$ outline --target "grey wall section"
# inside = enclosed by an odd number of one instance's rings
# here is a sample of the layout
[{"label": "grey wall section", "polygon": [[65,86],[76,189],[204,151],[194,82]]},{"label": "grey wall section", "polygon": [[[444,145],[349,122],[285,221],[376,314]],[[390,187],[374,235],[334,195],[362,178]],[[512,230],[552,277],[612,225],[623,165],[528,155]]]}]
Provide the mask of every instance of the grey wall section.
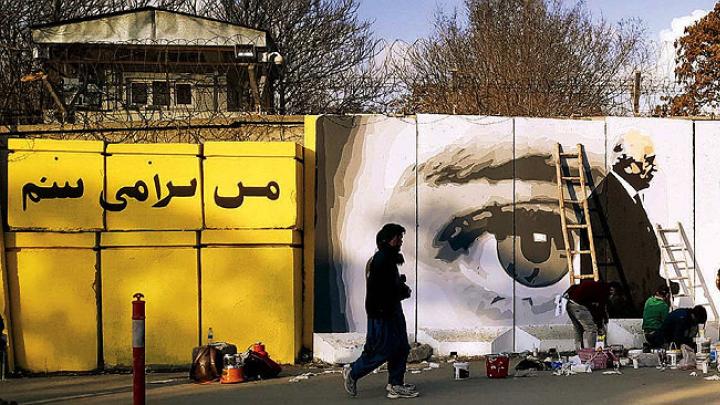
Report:
[{"label": "grey wall section", "polygon": [[[364,305],[365,277],[365,265],[375,250],[375,234],[387,222],[400,223],[407,228],[404,247],[406,262],[400,271],[406,274],[409,284],[415,286],[415,198],[414,177],[416,128],[414,119],[367,116],[344,117],[324,116],[318,120],[317,152],[318,166],[316,266],[316,331],[329,331],[364,330],[366,325]],[[406,300],[403,304],[406,312],[413,315],[415,311],[415,300]],[[414,330],[414,317],[408,317],[408,329]]]},{"label": "grey wall section", "polygon": [[[720,123],[714,122],[695,122],[695,163],[694,167],[695,179],[694,189],[695,199],[695,247],[699,270],[713,293],[710,298],[716,305],[720,305],[720,297],[713,286],[717,273],[720,269],[720,249],[717,244],[720,239],[720,217],[718,213],[720,208],[720,166],[717,161],[720,153]],[[702,291],[697,290],[696,294],[705,295]]]},{"label": "grey wall section", "polygon": [[[564,152],[577,152],[577,144],[583,144],[589,165],[593,168],[591,182],[600,182],[605,174],[605,124],[601,121],[588,121],[524,118],[515,118],[514,160],[515,164],[514,183],[515,196],[514,203],[514,233],[516,237],[516,247],[514,254],[516,265],[515,323],[519,325],[557,323],[555,315],[555,298],[569,287],[569,277],[560,220],[554,154],[555,144],[560,143]],[[577,222],[582,213],[567,209],[568,220],[573,223]],[[568,159],[568,167],[577,168],[577,162]],[[572,238],[571,245],[579,242],[579,238]]]},{"label": "grey wall section", "polygon": [[444,116],[419,115],[417,119],[418,133],[418,180],[417,184],[419,229],[418,248],[418,320],[420,329],[442,331],[479,328],[485,326],[513,326],[514,287],[512,275],[514,271],[513,202],[513,119],[500,117]]},{"label": "grey wall section", "polygon": [[[584,145],[593,181],[591,203],[598,210],[592,215],[602,279],[618,283],[626,292],[617,298],[617,309],[640,304],[664,280],[653,227],[658,223],[667,228],[681,221],[692,240],[695,234],[693,189],[696,176],[710,192],[707,197],[699,190],[697,222],[706,221],[702,231],[711,236],[717,227],[712,220],[715,191],[720,197],[720,184],[715,180],[712,154],[698,157],[697,173],[693,174],[693,138],[698,134],[698,148],[718,150],[711,131],[720,132],[720,123],[702,123],[702,138],[691,121],[630,118],[577,120],[460,116],[420,115],[414,118],[394,118],[379,116],[321,117],[318,126],[318,214],[316,331],[364,331],[364,279],[360,276],[375,247],[370,241],[382,222],[400,222],[409,229],[417,227],[417,254],[414,247],[415,234],[408,235],[403,250],[408,262],[402,271],[412,273],[412,266],[417,265],[415,299],[404,302],[407,318],[417,318],[417,328],[431,330],[471,330],[489,326],[514,326],[566,323],[568,318],[555,316],[553,301],[569,284],[561,234],[553,153],[558,142],[565,151],[574,151],[578,143]],[[720,256],[712,257],[710,243],[698,238],[698,258],[708,279],[720,264]],[[637,195],[624,186],[624,179],[645,179]],[[655,157],[643,168],[634,167],[630,158],[645,159],[637,154]],[[588,273],[590,264],[576,256],[573,263]],[[577,248],[588,241],[578,237],[572,242]],[[578,220],[575,212],[567,212],[572,222]],[[629,310],[621,316],[638,316]]]},{"label": "grey wall section", "polygon": [[354,130],[358,117],[321,117],[317,123],[317,175],[316,214],[315,290],[315,313],[314,320],[316,332],[347,332],[348,326],[345,311],[346,300],[345,287],[342,281],[342,264],[333,261],[335,245],[333,241],[333,220],[336,216],[335,209],[335,197],[347,194],[339,180],[343,178],[348,166],[348,157],[357,134]]}]

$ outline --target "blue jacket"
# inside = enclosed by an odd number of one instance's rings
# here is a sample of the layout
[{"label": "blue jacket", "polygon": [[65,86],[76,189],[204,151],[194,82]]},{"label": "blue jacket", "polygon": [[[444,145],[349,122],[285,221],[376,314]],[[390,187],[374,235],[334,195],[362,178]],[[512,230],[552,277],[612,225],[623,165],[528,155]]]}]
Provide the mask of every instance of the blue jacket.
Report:
[{"label": "blue jacket", "polygon": [[682,344],[686,344],[694,348],[694,343],[693,338],[698,334],[698,324],[692,319],[692,310],[689,308],[681,308],[673,311],[666,318],[660,330],[666,344],[675,343],[679,349]]}]

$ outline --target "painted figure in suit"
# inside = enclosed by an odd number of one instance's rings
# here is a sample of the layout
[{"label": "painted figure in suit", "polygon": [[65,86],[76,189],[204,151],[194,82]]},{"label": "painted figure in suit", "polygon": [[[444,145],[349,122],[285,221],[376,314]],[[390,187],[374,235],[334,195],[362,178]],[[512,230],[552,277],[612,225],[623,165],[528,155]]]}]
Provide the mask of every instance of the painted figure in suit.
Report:
[{"label": "painted figure in suit", "polygon": [[[610,172],[600,183],[591,194],[589,202],[592,227],[601,281],[618,284],[628,306],[627,315],[631,317],[641,317],[645,298],[653,293],[657,286],[666,283],[660,275],[661,255],[654,230],[643,205],[642,191],[649,187],[656,171],[654,146],[650,137],[638,130],[629,130],[613,148],[613,164]],[[592,272],[589,256],[583,256],[581,263],[582,272],[587,274]],[[581,241],[581,245],[588,246],[586,235]]]}]

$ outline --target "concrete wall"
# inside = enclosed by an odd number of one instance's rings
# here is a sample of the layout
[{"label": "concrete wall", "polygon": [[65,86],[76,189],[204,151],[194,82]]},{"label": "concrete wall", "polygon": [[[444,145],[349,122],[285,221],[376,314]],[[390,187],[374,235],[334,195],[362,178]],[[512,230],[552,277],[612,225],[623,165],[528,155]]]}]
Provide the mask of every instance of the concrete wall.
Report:
[{"label": "concrete wall", "polygon": [[[720,295],[713,284],[714,274],[720,263],[720,256],[714,255],[716,196],[720,191],[713,160],[720,123],[646,118],[608,118],[575,120],[496,117],[421,115],[414,117],[361,116],[351,117],[322,116],[318,122],[318,151],[325,152],[318,160],[318,203],[320,232],[316,248],[316,305],[325,304],[332,310],[316,310],[315,327],[318,332],[365,331],[363,268],[367,259],[374,253],[374,235],[384,222],[398,222],[408,229],[403,250],[407,263],[401,268],[414,288],[413,298],[403,303],[411,332],[416,324],[419,333],[448,336],[458,341],[487,327],[520,329],[540,325],[568,323],[566,316],[556,317],[554,299],[569,286],[568,268],[562,241],[553,155],[558,142],[566,152],[574,152],[578,143],[584,144],[592,179],[593,198],[610,207],[593,224],[595,236],[613,240],[613,247],[598,248],[601,278],[619,283],[624,289],[627,312],[617,317],[637,316],[632,309],[664,281],[654,226],[673,227],[680,221],[696,247],[700,268],[710,285],[714,302],[720,305]],[[628,195],[607,195],[623,163],[639,151],[654,158],[655,171],[641,179],[639,205]],[[574,266],[589,271],[588,264],[574,256]],[[602,223],[609,228],[605,236],[597,227]],[[576,247],[585,242],[576,237],[570,243]],[[568,217],[575,221],[575,213],[569,210]]]},{"label": "concrete wall", "polygon": [[208,142],[204,144],[107,144],[97,141],[57,141],[41,139],[9,139],[7,163],[7,223],[10,231],[5,234],[6,264],[1,271],[5,282],[1,291],[16,367],[34,372],[73,371],[131,365],[131,295],[141,291],[147,300],[146,359],[150,365],[189,365],[192,348],[205,341],[208,328],[213,328],[215,340],[236,343],[241,350],[258,341],[264,342],[273,359],[292,364],[300,352],[303,326],[302,310],[303,148],[292,142]]}]

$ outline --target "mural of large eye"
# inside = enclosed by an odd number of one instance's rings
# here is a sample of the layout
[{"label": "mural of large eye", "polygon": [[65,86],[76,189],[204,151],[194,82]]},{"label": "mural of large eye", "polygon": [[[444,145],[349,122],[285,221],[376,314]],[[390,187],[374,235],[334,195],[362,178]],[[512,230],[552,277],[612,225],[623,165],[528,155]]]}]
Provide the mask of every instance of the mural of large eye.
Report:
[{"label": "mural of large eye", "polygon": [[[486,233],[494,236],[497,241],[497,256],[505,272],[516,281],[528,287],[538,288],[555,284],[565,276],[568,270],[563,244],[559,212],[557,206],[553,207],[551,201],[531,200],[524,203],[516,203],[514,213],[511,205],[502,206],[498,205],[489,206],[452,219],[436,235],[434,243],[438,250],[436,258],[449,262],[468,252],[472,244]],[[516,238],[512,237],[513,220],[516,225]],[[572,238],[569,243],[574,246]]]}]

